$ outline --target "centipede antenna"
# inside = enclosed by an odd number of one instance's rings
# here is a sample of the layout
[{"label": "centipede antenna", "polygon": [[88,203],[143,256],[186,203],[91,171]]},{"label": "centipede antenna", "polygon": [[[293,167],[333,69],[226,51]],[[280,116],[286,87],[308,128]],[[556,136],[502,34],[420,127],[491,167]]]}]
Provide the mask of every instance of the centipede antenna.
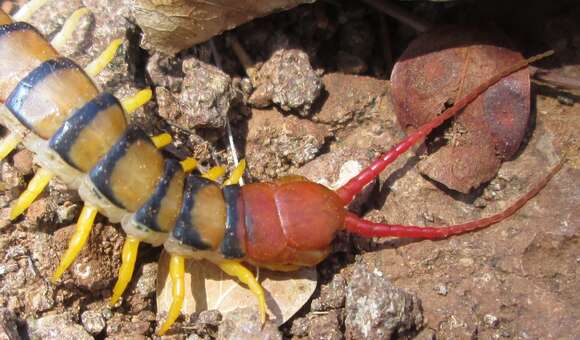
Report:
[{"label": "centipede antenna", "polygon": [[75,260],[87,241],[92,229],[94,220],[98,211],[96,207],[85,204],[78,219],[76,229],[69,242],[68,247],[50,281],[55,284],[69,267]]},{"label": "centipede antenna", "polygon": [[161,149],[170,144],[171,144],[172,140],[172,136],[168,133],[164,133],[151,137],[152,142],[153,142],[156,147],[156,148]]},{"label": "centipede antenna", "polygon": [[170,258],[170,277],[172,284],[172,302],[165,321],[159,330],[158,335],[161,336],[165,334],[173,324],[180,314],[184,299],[185,291],[185,282],[184,278],[185,268],[185,261],[183,256],[171,255]]},{"label": "centipede antenna", "polygon": [[17,146],[22,140],[22,138],[18,135],[14,133],[9,133],[5,138],[0,141],[0,161],[2,160],[10,154]]},{"label": "centipede antenna", "polygon": [[51,0],[31,0],[22,6],[13,16],[14,21],[27,21],[31,18],[34,13],[38,11],[38,9]]},{"label": "centipede antenna", "polygon": [[366,237],[404,237],[426,239],[440,239],[484,228],[501,221],[515,213],[518,210],[528,201],[538,193],[563,166],[565,158],[551,169],[549,173],[532,187],[526,194],[513,203],[506,209],[489,217],[461,224],[449,226],[433,227],[407,226],[395,224],[388,224],[376,223],[362,219],[352,213],[348,212],[346,216],[345,223],[346,229],[351,233]]},{"label": "centipede antenna", "polygon": [[419,141],[426,137],[431,131],[462,110],[490,87],[504,78],[517,71],[525,67],[531,63],[551,55],[555,52],[551,50],[546,52],[514,64],[493,76],[475,88],[453,106],[449,108],[429,122],[420,127],[415,131],[378,158],[368,167],[336,191],[346,205],[350,203],[355,196],[362,191],[363,188],[373,180],[390,164]]},{"label": "centipede antenna", "polygon": [[224,175],[226,171],[225,167],[221,166],[216,166],[211,168],[207,171],[208,172],[203,173],[201,177],[214,181],[215,181]]},{"label": "centipede antenna", "polygon": [[236,167],[231,173],[228,179],[224,182],[224,186],[227,185],[238,184],[243,185],[242,181],[242,177],[244,173],[246,167],[246,163],[245,159],[242,159]]},{"label": "centipede antenna", "polygon": [[267,310],[265,297],[264,290],[251,271],[247,269],[244,265],[239,262],[231,260],[225,260],[223,261],[218,261],[214,262],[219,268],[227,274],[231,276],[237,277],[242,283],[246,284],[252,293],[257,297],[258,301],[258,305],[260,316],[261,324],[265,323],[267,314],[266,313]]},{"label": "centipede antenna", "polygon": [[116,54],[123,41],[122,39],[114,39],[109,45],[99,56],[85,67],[85,71],[89,76],[94,77],[98,75],[112,60]]},{"label": "centipede antenna", "polygon": [[188,173],[192,171],[196,168],[198,163],[196,159],[189,157],[179,162],[184,172]]},{"label": "centipede antenna", "polygon": [[110,303],[111,306],[114,306],[122,295],[131,280],[134,271],[136,259],[138,254],[138,249],[140,241],[136,238],[127,234],[123,247],[122,254],[122,263],[119,272],[118,278],[113,290],[113,292]]},{"label": "centipede antenna", "polygon": [[26,189],[20,196],[13,205],[9,216],[11,220],[15,219],[23,213],[34,201],[40,194],[48,184],[49,182],[54,176],[51,172],[45,169],[41,168],[35,175],[28,185]]},{"label": "centipede antenna", "polygon": [[72,15],[68,17],[64,24],[62,28],[52,40],[51,43],[57,50],[61,50],[64,46],[68,40],[70,40],[74,32],[78,27],[80,25],[80,21],[83,16],[90,14],[90,10],[84,6],[83,8],[77,9]]},{"label": "centipede antenna", "polygon": [[150,88],[148,88],[140,91],[134,95],[130,97],[123,99],[121,103],[123,108],[127,113],[131,113],[143,106],[151,100],[152,96],[152,92]]}]

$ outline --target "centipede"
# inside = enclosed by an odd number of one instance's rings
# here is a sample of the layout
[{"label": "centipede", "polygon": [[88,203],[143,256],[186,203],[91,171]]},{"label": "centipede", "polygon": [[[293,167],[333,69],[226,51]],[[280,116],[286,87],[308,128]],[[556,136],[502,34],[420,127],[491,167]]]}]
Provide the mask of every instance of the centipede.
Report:
[{"label": "centipede", "polygon": [[[145,243],[158,247],[163,246],[170,256],[169,270],[172,289],[172,302],[165,321],[159,328],[158,335],[166,334],[179,316],[184,299],[184,260],[208,260],[247,286],[257,299],[260,318],[265,323],[267,315],[264,290],[247,265],[282,271],[289,271],[315,266],[328,256],[337,232],[342,231],[365,237],[401,237],[421,239],[441,239],[481,229],[508,218],[539,192],[562,167],[563,160],[553,167],[521,197],[504,210],[489,217],[455,225],[426,227],[379,223],[363,219],[347,209],[350,202],[389,165],[401,155],[426,138],[433,130],[458,113],[487,89],[505,77],[550,54],[545,53],[512,65],[480,85],[437,117],[416,130],[383,154],[343,186],[334,191],[300,176],[287,176],[268,182],[239,185],[246,165],[242,160],[223,183],[217,182],[225,170],[221,167],[215,167],[203,173],[193,172],[197,162],[194,158],[176,159],[161,151],[172,140],[168,134],[150,136],[128,120],[127,115],[152,99],[152,91],[146,88],[128,99],[119,100],[109,93],[98,89],[92,79],[109,63],[121,41],[115,41],[94,61],[83,69],[73,61],[60,55],[55,46],[62,43],[63,36],[50,42],[19,13],[12,17],[0,10],[0,121],[9,131],[0,144],[0,158],[4,158],[21,143],[34,154],[34,162],[41,166],[22,194],[12,205],[10,219],[16,220],[54,177],[78,192],[84,203],[74,234],[51,279],[56,285],[87,242],[96,214],[103,214],[111,223],[119,223],[126,234],[122,252],[122,262],[110,302],[113,307],[119,300],[132,278],[140,244]],[[79,12],[75,12],[69,20],[78,21]]]}]

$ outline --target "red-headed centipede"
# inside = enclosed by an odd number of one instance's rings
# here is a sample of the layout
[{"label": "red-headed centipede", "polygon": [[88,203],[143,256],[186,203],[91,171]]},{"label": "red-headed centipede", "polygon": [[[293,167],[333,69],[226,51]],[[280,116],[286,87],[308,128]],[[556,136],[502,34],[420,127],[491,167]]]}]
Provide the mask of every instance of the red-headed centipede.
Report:
[{"label": "red-headed centipede", "polygon": [[[127,122],[126,115],[149,100],[151,92],[146,90],[121,103],[111,94],[99,91],[90,78],[107,64],[119,43],[115,42],[92,64],[84,70],[72,61],[62,57],[40,33],[27,23],[14,21],[0,10],[0,101],[3,105],[0,120],[11,132],[0,144],[0,157],[4,157],[21,142],[35,154],[35,159],[42,167],[13,207],[11,218],[16,218],[26,209],[54,175],[78,191],[85,204],[69,246],[52,278],[55,283],[75,259],[88,238],[97,212],[107,216],[111,222],[120,223],[127,234],[123,249],[122,264],[110,303],[115,304],[131,280],[139,243],[144,242],[157,246],[163,245],[170,254],[170,274],[173,290],[173,300],[165,323],[160,327],[159,334],[165,334],[179,315],[184,296],[184,258],[207,259],[247,285],[259,300],[259,309],[262,322],[266,317],[264,291],[252,273],[241,263],[247,263],[276,270],[292,270],[317,264],[327,256],[336,233],[341,230],[368,237],[387,236],[439,239],[483,228],[510,216],[541,190],[563,165],[558,164],[526,194],[505,210],[490,217],[454,226],[422,227],[373,223],[358,217],[345,208],[359,192],[400,155],[427,136],[431,131],[456,114],[488,88],[504,77],[547,55],[548,53],[521,62],[492,77],[446,111],[408,136],[335,192],[302,177],[291,176],[267,183],[255,183],[240,187],[238,183],[246,164],[242,161],[222,187],[214,180],[224,172],[222,168],[215,168],[201,176],[187,173],[196,165],[191,159],[180,162],[165,155],[158,149],[168,142],[168,135],[150,138],[143,131]],[[137,167],[140,176],[133,176]]]}]

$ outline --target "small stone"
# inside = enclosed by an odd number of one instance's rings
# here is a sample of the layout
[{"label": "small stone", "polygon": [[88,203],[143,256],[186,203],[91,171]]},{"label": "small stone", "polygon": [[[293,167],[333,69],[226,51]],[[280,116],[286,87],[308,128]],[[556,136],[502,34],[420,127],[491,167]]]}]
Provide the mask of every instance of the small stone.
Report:
[{"label": "small stone", "polygon": [[27,320],[27,326],[28,336],[32,339],[37,339],[35,338],[50,340],[92,340],[93,338],[90,334],[86,332],[82,326],[73,322],[71,319],[69,314],[60,314],[56,315],[50,315],[37,319]]},{"label": "small stone", "polygon": [[312,317],[309,331],[308,336],[309,339],[332,340],[338,340],[343,339],[343,335],[341,331],[340,332],[341,324],[340,319],[338,311],[334,310],[327,313],[322,314]]},{"label": "small stone", "polygon": [[209,325],[217,326],[221,321],[222,317],[221,313],[217,310],[205,310],[200,313],[197,322]]},{"label": "small stone", "polygon": [[98,312],[89,310],[82,313],[81,317],[81,321],[83,326],[85,330],[94,335],[101,333],[106,326],[106,322],[102,315]]},{"label": "small stone", "polygon": [[33,155],[31,151],[24,149],[14,154],[13,158],[14,166],[21,175],[30,175],[33,171]]},{"label": "small stone", "polygon": [[341,274],[336,274],[330,283],[321,286],[321,290],[320,297],[312,301],[311,308],[314,311],[325,311],[331,309],[336,309],[344,307],[346,292],[346,281]]},{"label": "small stone", "polygon": [[59,206],[56,211],[58,218],[60,223],[67,224],[65,223],[70,223],[75,219],[78,214],[79,210],[79,206],[78,205],[68,201],[61,205]]},{"label": "small stone", "polygon": [[447,296],[448,292],[448,288],[446,284],[441,283],[439,284],[432,289],[439,295],[443,296]]},{"label": "small stone", "polygon": [[269,321],[262,325],[258,315],[253,308],[241,308],[225,315],[223,320],[218,329],[217,340],[223,340],[246,339],[258,339],[281,340],[282,336],[275,324]]},{"label": "small stone", "polygon": [[43,312],[48,310],[54,307],[55,303],[54,296],[54,291],[52,287],[48,285],[42,285],[32,293],[30,304],[33,310],[37,313]]},{"label": "small stone", "polygon": [[290,331],[293,336],[302,337],[306,336],[307,335],[310,328],[310,323],[311,325],[310,319],[307,317],[304,317],[300,318],[296,318],[292,323],[291,329]]},{"label": "small stone", "polygon": [[296,49],[280,49],[273,54],[269,60],[264,63],[257,73],[255,79],[255,90],[249,98],[249,103],[259,108],[264,108],[273,103],[277,105],[284,111],[294,111],[303,117],[309,115],[311,106],[322,91],[322,82],[319,76],[313,69],[310,63],[308,55],[303,51]]},{"label": "small stone", "polygon": [[485,324],[491,328],[497,328],[499,325],[500,321],[498,317],[492,314],[486,314],[483,319],[484,319]]},{"label": "small stone", "polygon": [[153,262],[144,264],[141,268],[139,277],[138,277],[135,290],[139,294],[144,296],[148,296],[154,293],[156,289],[156,285],[158,266],[157,262]]},{"label": "small stone", "polygon": [[357,264],[348,283],[346,301],[346,311],[345,330],[347,339],[361,339],[365,338],[376,339],[386,339],[401,336],[419,330],[423,324],[423,318],[421,302],[417,297],[393,286],[386,278],[379,276],[367,269],[365,265]]}]

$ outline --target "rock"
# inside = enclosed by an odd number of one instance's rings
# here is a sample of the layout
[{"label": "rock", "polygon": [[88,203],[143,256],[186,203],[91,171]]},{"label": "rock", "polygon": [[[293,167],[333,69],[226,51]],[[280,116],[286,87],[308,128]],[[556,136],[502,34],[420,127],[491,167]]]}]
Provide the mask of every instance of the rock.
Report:
[{"label": "rock", "polygon": [[90,334],[85,331],[82,326],[73,322],[68,314],[53,315],[49,315],[38,319],[27,320],[28,332],[28,336],[31,338],[36,338],[50,340],[92,340],[93,338]]},{"label": "rock", "polygon": [[330,283],[322,285],[321,288],[320,297],[312,301],[311,306],[312,311],[325,311],[331,309],[336,309],[344,307],[345,302],[346,290],[346,282],[344,278],[341,274],[336,274]]},{"label": "rock", "polygon": [[286,174],[291,167],[298,167],[313,159],[317,155],[330,133],[327,127],[293,116],[283,116],[278,110],[262,110],[254,109],[249,124],[246,151],[250,172],[254,176],[262,179],[275,177]]},{"label": "rock", "polygon": [[218,329],[217,340],[223,340],[246,339],[256,339],[281,340],[282,336],[274,323],[267,321],[263,326],[261,323],[258,315],[253,308],[245,308],[243,309],[238,309],[225,315],[223,320]]},{"label": "rock", "polygon": [[309,115],[311,106],[319,95],[322,89],[322,83],[320,78],[312,68],[310,64],[308,55],[303,51],[295,49],[287,50],[283,49],[275,52],[269,60],[265,62],[256,74],[254,84],[255,90],[249,98],[249,102],[256,107],[263,108],[273,103],[277,105],[284,111],[293,111],[304,117]]},{"label": "rock", "polygon": [[49,310],[54,307],[55,303],[54,294],[54,290],[51,286],[47,284],[43,284],[37,288],[32,290],[30,301],[30,306],[32,311],[36,313],[40,313]]},{"label": "rock", "polygon": [[224,128],[231,101],[236,97],[232,85],[232,79],[226,74],[214,66],[202,62],[194,58],[188,58],[183,63],[183,71],[185,74],[180,94],[177,98],[180,112],[173,114],[179,116],[163,117],[172,121],[183,128],[190,129],[201,127],[220,128]]},{"label": "rock", "polygon": [[0,308],[0,339],[4,340],[4,339],[8,340],[15,339],[20,339],[20,336],[18,332],[17,325],[17,317],[14,312],[6,308]]},{"label": "rock", "polygon": [[32,173],[33,169],[33,156],[32,152],[26,149],[24,149],[15,153],[13,157],[14,166],[20,174],[24,176]]},{"label": "rock", "polygon": [[149,334],[152,328],[151,322],[139,320],[128,320],[116,314],[112,319],[107,322],[106,331],[107,336],[110,337],[114,336],[117,339],[133,339],[133,337],[137,338],[144,335]]},{"label": "rock", "polygon": [[158,267],[158,262],[150,262],[152,263],[147,263],[141,266],[140,271],[139,269],[135,287],[135,292],[141,295],[145,296],[149,296],[155,293]]},{"label": "rock", "polygon": [[368,270],[365,265],[357,264],[348,282],[346,301],[346,311],[345,330],[347,339],[361,339],[365,338],[378,339],[385,339],[410,333],[419,330],[423,324],[421,301],[415,296],[393,286],[388,279]]},{"label": "rock", "polygon": [[342,322],[340,321],[339,311],[333,310],[327,313],[313,316],[310,322],[310,328],[308,334],[308,339],[317,340],[339,340],[343,339],[343,335],[341,331],[340,332]]},{"label": "rock", "polygon": [[81,313],[81,320],[82,324],[86,331],[94,335],[96,335],[100,333],[104,330],[106,326],[106,322],[103,316],[98,312],[89,310]]}]

